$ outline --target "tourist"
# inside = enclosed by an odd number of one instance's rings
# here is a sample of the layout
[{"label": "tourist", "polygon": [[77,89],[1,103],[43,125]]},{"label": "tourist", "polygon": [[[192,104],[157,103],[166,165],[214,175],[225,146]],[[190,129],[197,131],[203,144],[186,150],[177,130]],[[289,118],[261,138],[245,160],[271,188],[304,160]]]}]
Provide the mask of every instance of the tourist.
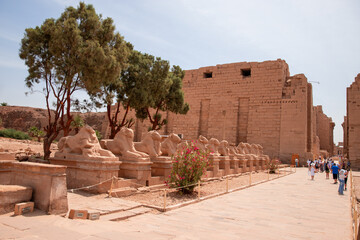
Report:
[{"label": "tourist", "polygon": [[310,170],[311,180],[314,180],[315,170],[315,163],[311,163]]},{"label": "tourist", "polygon": [[339,168],[336,163],[334,163],[331,168],[332,174],[333,174],[334,184],[337,184],[338,175],[339,171]]},{"label": "tourist", "polygon": [[326,162],[324,164],[326,175],[326,179],[329,179],[329,173],[330,171],[329,164],[330,163]]},{"label": "tourist", "polygon": [[344,185],[345,179],[347,175],[347,170],[346,172],[345,168],[341,168],[341,170],[339,172],[339,182],[340,182],[338,191],[339,195],[343,195],[344,187]]},{"label": "tourist", "polygon": [[307,166],[310,167],[311,162],[309,158],[307,161]]},{"label": "tourist", "polygon": [[295,166],[298,167],[298,159],[296,157],[295,162]]},{"label": "tourist", "polygon": [[317,173],[319,170],[319,160],[315,159],[315,167]]}]

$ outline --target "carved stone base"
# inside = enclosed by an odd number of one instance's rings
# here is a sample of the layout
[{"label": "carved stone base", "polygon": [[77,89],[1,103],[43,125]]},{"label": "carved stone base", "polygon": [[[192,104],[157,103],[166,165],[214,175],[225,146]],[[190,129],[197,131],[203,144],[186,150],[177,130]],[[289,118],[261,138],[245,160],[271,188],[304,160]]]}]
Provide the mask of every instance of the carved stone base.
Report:
[{"label": "carved stone base", "polygon": [[220,156],[219,159],[220,160],[219,165],[219,169],[223,170],[222,176],[225,176],[230,174],[230,160],[229,156]]},{"label": "carved stone base", "polygon": [[235,156],[229,156],[230,160],[230,174],[237,174],[239,171],[239,159]]},{"label": "carved stone base", "polygon": [[219,164],[220,160],[219,161],[219,156],[210,155],[208,159],[208,161],[212,162],[212,166],[211,166],[207,169],[210,171],[212,171],[212,177],[221,177],[221,172],[219,168]]},{"label": "carved stone base", "polygon": [[254,171],[254,159],[249,155],[245,155],[247,160],[246,163],[246,172],[250,172]]},{"label": "carved stone base", "polygon": [[[103,193],[107,192],[110,188],[112,180],[108,180],[114,177],[118,177],[119,167],[121,163],[117,158],[108,158],[108,161],[101,157],[101,160],[86,160],[77,158],[71,159],[67,157],[65,158],[59,158],[57,153],[57,157],[50,158],[50,163],[56,165],[60,165],[67,166],[66,170],[66,174],[67,188],[69,189],[80,188],[95,185],[97,186],[89,188],[83,190],[98,193]],[[107,181],[99,185],[96,185],[104,181]]]},{"label": "carved stone base", "polygon": [[151,160],[153,164],[152,163],[151,170],[151,175],[154,176],[164,176],[166,180],[167,179],[171,173],[173,164],[171,158],[172,157],[163,156],[160,156],[156,157],[152,157]]},{"label": "carved stone base", "polygon": [[119,177],[134,179],[136,179],[138,184],[144,185],[148,186],[150,184],[151,172],[151,167],[153,163],[149,161],[147,162],[139,162],[129,161],[123,160],[121,164],[120,170],[119,173]]}]

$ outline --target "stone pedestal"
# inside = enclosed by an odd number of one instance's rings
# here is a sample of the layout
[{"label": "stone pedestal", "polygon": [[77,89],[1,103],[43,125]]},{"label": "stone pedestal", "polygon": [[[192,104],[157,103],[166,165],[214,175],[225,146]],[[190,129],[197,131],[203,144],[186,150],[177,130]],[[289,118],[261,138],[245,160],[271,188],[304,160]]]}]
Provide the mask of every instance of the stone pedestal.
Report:
[{"label": "stone pedestal", "polygon": [[81,155],[71,154],[64,154],[57,152],[54,158],[50,158],[50,162],[51,164],[67,166],[66,171],[67,189],[73,189],[96,185],[96,186],[84,189],[86,191],[97,193],[106,193],[110,188],[112,182],[110,179],[114,177],[118,177],[119,168],[121,163],[117,157],[87,157],[85,160]]},{"label": "stone pedestal", "polygon": [[[235,156],[229,156],[230,160],[230,174],[235,174],[239,173],[239,162],[240,162],[238,158]],[[241,168],[240,171],[241,173]]]},{"label": "stone pedestal", "polygon": [[171,173],[172,169],[172,162],[171,157],[161,156],[157,156],[159,157],[152,157],[151,160],[153,164],[152,163],[151,170],[151,175],[154,176],[164,176],[166,180],[166,178],[168,178]]},{"label": "stone pedestal", "polygon": [[253,162],[253,167],[254,171],[258,171],[261,170],[260,165],[260,161],[258,157],[256,156],[254,156],[253,159],[254,159]]},{"label": "stone pedestal", "polygon": [[151,162],[149,158],[144,158],[143,160],[145,161],[131,161],[124,159],[119,158],[121,159],[121,165],[119,173],[119,176],[124,178],[135,179],[137,183],[142,185],[149,186],[150,181],[151,177],[151,168],[153,163]]},{"label": "stone pedestal", "polygon": [[208,170],[213,172],[212,177],[221,177],[221,172],[219,168],[219,164],[220,160],[219,161],[219,156],[210,155],[208,158],[208,159],[212,164],[213,165],[208,168]]},{"label": "stone pedestal", "polygon": [[247,171],[247,161],[245,155],[236,155],[236,156],[238,160],[238,166],[237,173],[243,173]]},{"label": "stone pedestal", "polygon": [[260,160],[260,170],[264,171],[265,169],[266,171],[266,158],[262,156],[261,155],[259,162]]},{"label": "stone pedestal", "polygon": [[246,162],[246,172],[250,172],[254,171],[254,159],[249,155],[245,155],[247,161]]},{"label": "stone pedestal", "polygon": [[219,169],[222,170],[223,170],[222,176],[225,176],[230,174],[230,160],[229,156],[219,156]]}]

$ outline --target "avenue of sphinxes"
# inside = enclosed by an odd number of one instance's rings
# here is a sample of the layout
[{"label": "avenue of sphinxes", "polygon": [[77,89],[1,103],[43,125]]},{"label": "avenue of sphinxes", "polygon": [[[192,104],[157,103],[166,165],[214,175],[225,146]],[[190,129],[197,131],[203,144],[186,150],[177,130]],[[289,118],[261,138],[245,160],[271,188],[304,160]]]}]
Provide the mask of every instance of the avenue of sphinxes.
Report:
[{"label": "avenue of sphinxes", "polygon": [[[265,154],[273,158],[278,158],[284,162],[289,162],[293,154],[298,154],[301,161],[321,155],[332,156],[333,152],[333,131],[335,124],[323,111],[321,106],[313,106],[313,98],[312,85],[303,74],[290,75],[289,65],[283,60],[279,59],[273,61],[257,62],[243,62],[204,67],[197,69],[185,71],[185,76],[183,80],[183,89],[186,101],[190,106],[190,111],[185,115],[176,115],[172,113],[163,113],[169,122],[159,133],[166,135],[171,133],[182,134],[184,140],[196,139],[201,135],[209,139],[214,138],[226,140],[232,145],[237,145],[241,142],[254,143],[262,145]],[[146,132],[148,127],[146,121],[142,122],[138,120],[134,126],[135,141],[140,141],[142,134]],[[105,136],[109,136],[108,122],[104,120],[103,131]],[[134,113],[130,112],[130,117],[134,117]]]}]

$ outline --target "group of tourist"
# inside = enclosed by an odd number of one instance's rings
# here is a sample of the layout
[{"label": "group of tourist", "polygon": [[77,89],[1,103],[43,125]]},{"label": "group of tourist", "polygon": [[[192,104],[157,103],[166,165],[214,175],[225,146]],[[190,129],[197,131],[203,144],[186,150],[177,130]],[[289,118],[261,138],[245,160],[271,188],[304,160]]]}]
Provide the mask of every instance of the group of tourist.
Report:
[{"label": "group of tourist", "polygon": [[347,164],[343,161],[341,165],[334,162],[331,158],[322,160],[320,157],[319,159],[311,160],[307,160],[307,163],[309,171],[308,172],[311,177],[311,180],[314,180],[315,173],[320,173],[325,172],[326,174],[326,179],[330,179],[329,178],[330,171],[332,173],[334,182],[333,184],[337,184],[339,180],[339,182],[340,182],[338,190],[339,195],[343,195],[343,191],[348,189],[347,188],[347,182],[348,174],[350,170],[350,162]]}]

